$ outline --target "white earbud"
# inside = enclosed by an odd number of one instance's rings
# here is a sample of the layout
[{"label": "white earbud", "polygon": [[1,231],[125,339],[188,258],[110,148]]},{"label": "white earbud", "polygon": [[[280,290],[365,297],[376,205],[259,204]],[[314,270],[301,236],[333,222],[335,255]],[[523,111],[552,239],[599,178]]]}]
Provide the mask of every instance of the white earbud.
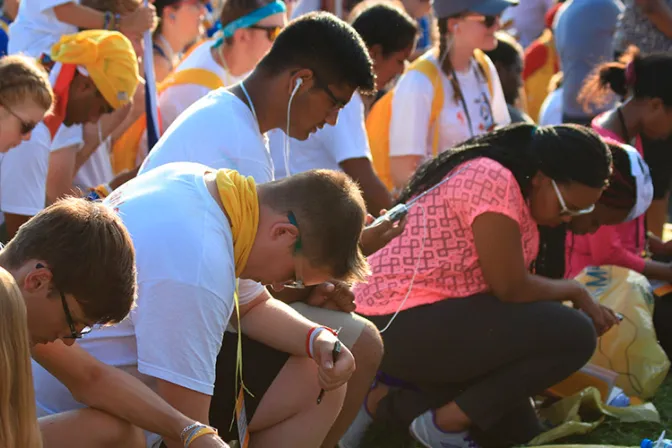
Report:
[{"label": "white earbud", "polygon": [[302,84],[303,83],[303,79],[302,78],[298,78],[295,83],[295,85],[290,97],[293,97],[296,93]]}]

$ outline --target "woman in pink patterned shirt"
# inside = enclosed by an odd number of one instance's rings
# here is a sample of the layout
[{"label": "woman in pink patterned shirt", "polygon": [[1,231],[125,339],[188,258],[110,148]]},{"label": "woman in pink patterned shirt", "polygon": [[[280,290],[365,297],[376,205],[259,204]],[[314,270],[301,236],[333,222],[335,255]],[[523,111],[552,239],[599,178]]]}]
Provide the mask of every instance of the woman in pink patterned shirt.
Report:
[{"label": "woman in pink patterned shirt", "polygon": [[[419,168],[399,199],[404,202],[442,182],[438,187],[419,199],[410,211],[404,233],[369,258],[373,272],[368,281],[355,289],[357,310],[380,328],[386,347],[380,371],[403,387],[376,386],[370,393],[365,408],[341,446],[349,447],[348,439],[372,414],[385,423],[409,429],[414,438],[427,447],[474,447],[474,440],[488,446],[509,446],[527,442],[542,431],[529,398],[564,379],[584,365],[595,351],[596,333],[602,334],[618,321],[613,312],[595,303],[586,289],[575,281],[546,279],[532,273],[539,246],[538,225],[556,226],[591,211],[606,185],[611,172],[611,155],[606,144],[591,129],[570,125],[543,128],[521,123],[478,137],[444,153]],[[579,311],[559,303],[571,300]]]}]

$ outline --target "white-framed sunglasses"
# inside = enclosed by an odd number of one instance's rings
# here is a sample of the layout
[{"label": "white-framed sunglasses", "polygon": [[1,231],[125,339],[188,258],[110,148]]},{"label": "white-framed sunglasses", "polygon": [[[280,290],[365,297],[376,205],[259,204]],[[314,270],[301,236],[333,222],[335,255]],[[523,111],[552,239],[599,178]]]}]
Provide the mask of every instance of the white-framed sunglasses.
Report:
[{"label": "white-framed sunglasses", "polygon": [[595,203],[586,208],[579,210],[573,210],[568,208],[565,201],[563,196],[555,180],[551,179],[552,184],[558,200],[561,207],[560,216],[568,216],[575,217],[585,215],[593,212],[595,208]]}]

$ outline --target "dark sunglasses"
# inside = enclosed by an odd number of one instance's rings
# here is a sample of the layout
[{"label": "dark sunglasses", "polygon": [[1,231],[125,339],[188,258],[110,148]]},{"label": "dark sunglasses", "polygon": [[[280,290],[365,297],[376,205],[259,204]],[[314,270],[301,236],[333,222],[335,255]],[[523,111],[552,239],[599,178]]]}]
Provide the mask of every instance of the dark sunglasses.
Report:
[{"label": "dark sunglasses", "polygon": [[269,41],[273,42],[279,35],[283,28],[280,26],[271,26],[255,25],[251,25],[247,28],[256,29],[266,31]]},{"label": "dark sunglasses", "polygon": [[33,131],[37,124],[38,123],[28,122],[21,118],[21,117],[8,107],[1,103],[0,105],[18,120],[20,124],[20,129],[21,135],[26,135]]},{"label": "dark sunglasses", "polygon": [[476,21],[482,23],[486,28],[490,28],[494,26],[499,20],[499,16],[495,15],[479,15],[475,16],[467,16],[463,18],[471,21]]}]

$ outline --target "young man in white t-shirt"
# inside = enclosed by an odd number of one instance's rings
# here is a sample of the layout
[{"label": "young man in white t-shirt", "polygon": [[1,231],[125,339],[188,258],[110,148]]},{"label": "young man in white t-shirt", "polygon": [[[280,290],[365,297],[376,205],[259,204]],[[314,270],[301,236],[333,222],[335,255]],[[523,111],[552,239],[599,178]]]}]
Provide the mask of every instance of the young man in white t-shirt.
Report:
[{"label": "young man in white t-shirt", "polygon": [[[136,56],[129,40],[120,33],[100,30],[89,30],[62,38],[53,48],[50,60],[45,63],[50,69],[50,81],[55,90],[56,104],[54,113],[36,126],[29,138],[3,157],[0,167],[0,208],[4,214],[9,238],[13,236],[21,225],[45,206],[46,186],[50,149],[70,146],[81,140],[81,130],[78,125],[88,122],[95,122],[104,114],[129,105],[140,81]],[[95,57],[90,57],[89,52],[95,52]]]},{"label": "young man in white t-shirt", "polygon": [[[370,214],[377,216],[381,210],[390,208],[392,201],[391,195],[374,171],[365,124],[365,106],[359,93],[355,92],[351,100],[341,113],[338,122],[335,126],[327,125],[304,141],[290,139],[290,173],[297,173],[312,169],[327,169],[342,170],[360,184]],[[371,5],[355,8],[352,25],[365,42],[373,61],[376,74],[376,83],[378,90],[384,89],[392,80],[403,72],[406,63],[414,50],[418,31],[417,23],[402,8],[385,3],[375,3]],[[278,129],[269,133],[270,148],[275,165],[275,179],[287,176],[283,158],[284,133]],[[393,29],[395,33],[390,33],[388,29]]]},{"label": "young man in white t-shirt", "polygon": [[[89,409],[54,415],[39,421],[44,446],[73,446],[90,447],[113,446],[133,447],[144,446],[144,437],[139,427],[160,433],[165,437],[178,439],[182,430],[195,422],[171,407],[135,378],[90,356],[74,343],[92,324],[110,324],[122,321],[128,314],[134,303],[137,290],[134,247],[129,234],[118,216],[108,206],[70,197],[44,209],[25,224],[8,244],[0,250],[0,268],[7,270],[15,279],[26,304],[28,332],[30,336],[33,359],[65,385]],[[225,447],[221,440],[209,435],[193,447]]]},{"label": "young man in white t-shirt", "polygon": [[[326,124],[335,125],[340,111],[349,101],[356,89],[365,93],[375,90],[375,80],[369,55],[365,45],[353,28],[326,12],[306,15],[292,22],[281,32],[269,52],[244,82],[229,89],[218,89],[196,102],[174,122],[147,157],[140,170],[141,174],[171,162],[184,161],[195,162],[218,168],[230,168],[252,177],[259,183],[273,181],[274,167],[265,133],[272,129],[287,129],[288,105],[290,110],[289,135],[302,141]],[[357,360],[357,370],[348,386],[348,393],[342,413],[325,442],[325,446],[335,445],[356,415],[375,375],[382,355],[382,345],[377,328],[364,319],[350,313],[354,307],[349,289],[339,284],[327,290],[328,300],[312,302],[306,293],[282,298],[309,319],[336,328],[343,328],[341,335]],[[381,231],[387,242],[403,229],[387,223],[364,233],[369,234]],[[246,364],[267,370],[271,369],[263,358],[252,353],[245,357]],[[323,307],[333,307],[347,312],[334,311]],[[306,300],[321,307],[305,305]],[[341,219],[336,213],[333,219]]]},{"label": "young man in white t-shirt", "polygon": [[[227,436],[236,398],[236,370],[237,334],[225,331],[232,315],[231,324],[238,327],[234,302],[237,278],[252,280],[280,289],[289,284],[316,285],[334,277],[353,282],[364,280],[369,268],[357,244],[366,218],[365,204],[355,183],[341,172],[313,171],[281,181],[258,185],[235,172],[217,171],[200,164],[176,163],[159,167],[132,180],[111,194],[104,202],[116,210],[131,234],[136,252],[138,272],[138,304],[125,321],[110,327],[96,328],[79,343],[97,359],[136,375],[179,411],[199,421],[215,424],[227,440],[237,437],[236,430]],[[353,357],[345,346],[334,362],[332,352],[338,339],[335,334],[305,319],[286,305],[270,297],[264,286],[239,288],[242,355],[257,353],[267,358],[267,372],[244,361],[242,380],[253,395],[244,397],[252,446],[318,447],[340,410],[345,393],[343,386],[355,368]],[[35,368],[37,411],[46,414],[81,408],[74,398],[42,369]],[[221,193],[225,182],[235,183],[238,193]],[[249,254],[245,262],[240,244],[245,244]],[[337,222],[330,218],[331,213],[347,217]],[[320,388],[328,390],[319,405]],[[150,435],[149,442],[154,444],[157,438]]]}]

